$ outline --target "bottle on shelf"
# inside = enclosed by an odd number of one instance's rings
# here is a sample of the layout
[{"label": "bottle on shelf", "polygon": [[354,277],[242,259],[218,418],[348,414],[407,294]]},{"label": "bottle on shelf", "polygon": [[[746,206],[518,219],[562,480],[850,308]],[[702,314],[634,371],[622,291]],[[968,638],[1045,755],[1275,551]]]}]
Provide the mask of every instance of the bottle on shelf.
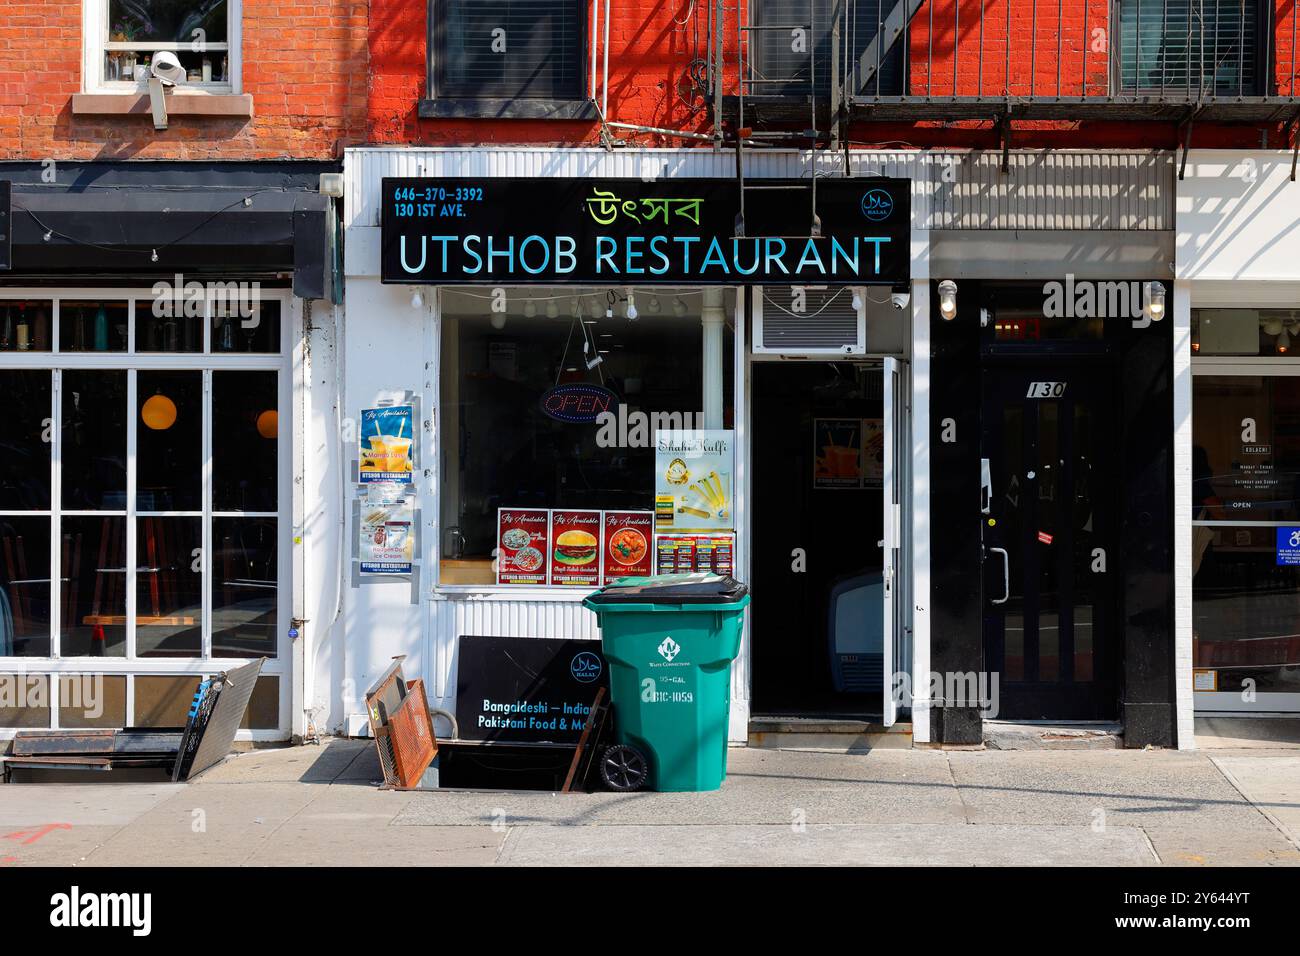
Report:
[{"label": "bottle on shelf", "polygon": [[99,305],[95,313],[94,336],[94,351],[108,351],[108,321],[106,311],[103,305]]},{"label": "bottle on shelf", "polygon": [[16,330],[16,343],[18,351],[28,351],[31,347],[31,329],[26,311],[26,305],[25,303],[20,306],[20,310],[18,322]]}]

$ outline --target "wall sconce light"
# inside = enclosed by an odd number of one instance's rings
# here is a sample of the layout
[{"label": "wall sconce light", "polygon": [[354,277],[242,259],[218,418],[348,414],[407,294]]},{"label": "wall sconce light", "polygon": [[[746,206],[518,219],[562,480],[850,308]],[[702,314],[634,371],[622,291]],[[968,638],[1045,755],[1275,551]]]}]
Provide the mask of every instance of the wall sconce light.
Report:
[{"label": "wall sconce light", "polygon": [[957,311],[957,284],[951,280],[942,280],[938,286],[940,316],[946,321],[950,321],[955,318]]},{"label": "wall sconce light", "polygon": [[855,287],[852,291],[851,307],[856,313],[862,309],[863,302],[861,294],[859,289]]},{"label": "wall sconce light", "polygon": [[1151,321],[1161,321],[1165,315],[1166,301],[1166,291],[1164,285],[1159,282],[1148,282],[1144,287],[1144,312]]},{"label": "wall sconce light", "polygon": [[420,290],[418,287],[413,289],[410,301],[411,308],[416,309],[421,309],[423,306],[423,298]]}]

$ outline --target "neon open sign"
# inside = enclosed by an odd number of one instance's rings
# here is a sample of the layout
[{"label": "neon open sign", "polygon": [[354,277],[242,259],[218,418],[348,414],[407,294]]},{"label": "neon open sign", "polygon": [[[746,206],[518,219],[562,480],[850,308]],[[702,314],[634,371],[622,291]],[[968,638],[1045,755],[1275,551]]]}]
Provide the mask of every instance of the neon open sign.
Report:
[{"label": "neon open sign", "polygon": [[556,385],[542,394],[540,408],[549,418],[568,423],[594,423],[602,412],[614,413],[618,399],[614,392],[602,386],[582,383]]}]

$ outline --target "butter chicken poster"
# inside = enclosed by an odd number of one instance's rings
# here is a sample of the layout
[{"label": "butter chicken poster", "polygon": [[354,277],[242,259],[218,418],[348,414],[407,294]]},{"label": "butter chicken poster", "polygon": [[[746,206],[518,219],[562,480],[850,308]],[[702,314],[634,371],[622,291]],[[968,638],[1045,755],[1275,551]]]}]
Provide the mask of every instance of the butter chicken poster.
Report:
[{"label": "butter chicken poster", "polygon": [[603,567],[601,584],[605,584],[623,577],[636,576],[649,576],[652,572],[653,513],[647,512],[607,511],[603,515],[602,556]]}]

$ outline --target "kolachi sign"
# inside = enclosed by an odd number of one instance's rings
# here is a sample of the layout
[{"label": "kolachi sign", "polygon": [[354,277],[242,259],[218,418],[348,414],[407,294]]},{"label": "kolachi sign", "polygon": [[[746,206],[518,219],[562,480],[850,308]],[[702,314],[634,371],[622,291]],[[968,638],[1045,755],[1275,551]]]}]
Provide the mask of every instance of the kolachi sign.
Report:
[{"label": "kolachi sign", "polygon": [[[741,189],[734,179],[680,179],[649,182],[634,179],[390,178],[383,179],[381,277],[388,283],[481,284],[603,283],[616,285],[891,284],[909,280],[910,181],[874,178],[818,179],[815,205],[821,233],[813,237],[812,189],[749,193],[741,235],[736,235]],[[751,185],[794,185],[784,181],[751,181]]]}]

